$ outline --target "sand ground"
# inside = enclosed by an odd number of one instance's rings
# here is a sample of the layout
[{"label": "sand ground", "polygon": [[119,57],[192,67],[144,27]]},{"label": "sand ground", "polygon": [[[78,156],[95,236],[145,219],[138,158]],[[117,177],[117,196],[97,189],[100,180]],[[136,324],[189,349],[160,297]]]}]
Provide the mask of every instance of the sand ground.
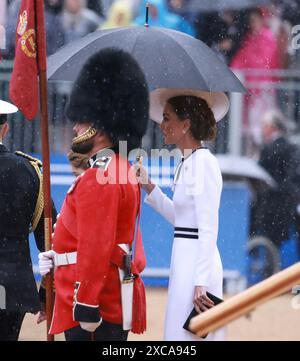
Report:
[{"label": "sand ground", "polygon": [[[263,305],[258,307],[247,317],[242,317],[228,325],[226,329],[227,335],[227,340],[296,340],[300,341],[300,299],[290,294],[286,294],[268,302]],[[143,335],[130,335],[128,340],[143,341],[163,341],[163,332],[164,314],[166,303],[167,293],[166,289],[160,288],[147,288],[147,305],[148,331]],[[45,324],[37,325],[36,320],[37,316],[27,314],[23,324],[20,336],[20,340],[46,340]],[[64,335],[58,335],[55,340],[64,340]]]}]

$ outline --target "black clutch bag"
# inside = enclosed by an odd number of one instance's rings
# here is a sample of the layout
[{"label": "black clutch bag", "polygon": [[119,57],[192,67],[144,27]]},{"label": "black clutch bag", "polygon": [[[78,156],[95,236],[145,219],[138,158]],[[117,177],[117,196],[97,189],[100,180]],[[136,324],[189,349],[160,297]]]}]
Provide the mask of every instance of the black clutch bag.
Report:
[{"label": "black clutch bag", "polygon": [[[184,329],[190,332],[196,334],[189,329],[189,324],[191,319],[199,314],[196,310],[194,307],[187,319],[183,326]],[[216,305],[223,302],[223,300],[212,294],[208,292],[206,293],[209,299],[214,302],[214,305]],[[207,334],[201,337],[202,338],[206,338],[207,336]]]}]

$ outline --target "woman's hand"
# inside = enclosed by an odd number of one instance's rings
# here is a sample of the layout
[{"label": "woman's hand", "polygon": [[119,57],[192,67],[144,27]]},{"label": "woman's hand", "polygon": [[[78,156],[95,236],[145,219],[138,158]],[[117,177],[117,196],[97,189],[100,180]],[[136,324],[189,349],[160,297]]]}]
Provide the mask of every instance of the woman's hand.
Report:
[{"label": "woman's hand", "polygon": [[147,170],[142,166],[141,162],[137,162],[133,164],[133,170],[136,177],[142,188],[149,194],[151,193],[155,186],[156,185],[152,183],[150,178],[149,178]]},{"label": "woman's hand", "polygon": [[194,294],[193,303],[197,312],[200,313],[205,311],[214,306],[214,303],[208,297],[206,293],[207,291],[207,287],[203,286],[195,286]]}]

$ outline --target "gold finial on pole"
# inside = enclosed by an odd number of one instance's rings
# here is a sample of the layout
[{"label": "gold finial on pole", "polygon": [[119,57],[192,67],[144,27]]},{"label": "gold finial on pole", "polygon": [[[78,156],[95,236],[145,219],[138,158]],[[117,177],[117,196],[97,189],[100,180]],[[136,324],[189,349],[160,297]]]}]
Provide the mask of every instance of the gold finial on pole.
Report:
[{"label": "gold finial on pole", "polygon": [[148,28],[149,26],[149,8],[150,6],[148,2],[146,4],[146,19],[145,24],[144,26]]}]

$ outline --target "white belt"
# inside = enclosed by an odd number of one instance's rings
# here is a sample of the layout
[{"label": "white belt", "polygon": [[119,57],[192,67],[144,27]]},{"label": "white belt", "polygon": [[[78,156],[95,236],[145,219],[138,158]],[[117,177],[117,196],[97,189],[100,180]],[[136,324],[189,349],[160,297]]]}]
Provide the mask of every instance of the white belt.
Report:
[{"label": "white belt", "polygon": [[[77,252],[71,252],[69,253],[62,253],[64,254],[55,253],[54,259],[54,263],[56,267],[61,266],[75,264],[77,263]],[[128,244],[118,244],[118,245],[125,253],[129,253],[130,249],[130,248]]]},{"label": "white belt", "polygon": [[54,263],[56,267],[61,266],[75,264],[77,263],[77,252],[71,252],[69,253],[65,253],[61,254],[55,253],[54,259]]}]

